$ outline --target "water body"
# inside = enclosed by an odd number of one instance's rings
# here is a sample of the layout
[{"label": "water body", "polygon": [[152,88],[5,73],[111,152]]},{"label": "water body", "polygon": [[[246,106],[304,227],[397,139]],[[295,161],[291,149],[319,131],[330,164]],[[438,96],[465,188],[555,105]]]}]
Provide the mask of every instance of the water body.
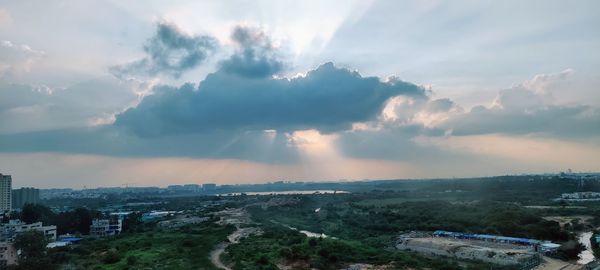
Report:
[{"label": "water body", "polygon": [[250,195],[288,195],[311,194],[335,194],[350,193],[346,191],[330,190],[291,190],[289,191],[276,191],[254,192],[239,192],[233,193],[219,194],[217,195],[224,196],[239,196],[243,194]]},{"label": "water body", "polygon": [[584,265],[594,260],[594,257],[591,245],[590,237],[591,238],[593,234],[592,232],[583,232],[585,233],[580,233],[578,236],[578,241],[586,247],[586,249],[579,253],[579,260],[576,262],[579,264]]}]

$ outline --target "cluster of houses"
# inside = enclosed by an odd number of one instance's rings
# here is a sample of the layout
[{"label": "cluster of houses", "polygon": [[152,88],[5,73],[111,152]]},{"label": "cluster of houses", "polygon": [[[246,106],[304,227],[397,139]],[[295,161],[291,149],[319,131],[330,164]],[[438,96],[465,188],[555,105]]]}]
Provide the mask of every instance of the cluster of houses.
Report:
[{"label": "cluster of houses", "polygon": [[[17,264],[18,253],[13,244],[18,234],[29,231],[38,231],[43,233],[47,238],[49,242],[46,248],[64,247],[81,241],[83,238],[70,235],[62,235],[57,237],[57,227],[54,225],[45,225],[41,222],[29,223],[22,222],[21,220],[10,220],[8,223],[0,224],[0,270]],[[209,220],[209,217],[184,216],[183,212],[171,211],[152,211],[142,214],[141,221],[145,222],[160,221],[158,225],[163,228],[176,228],[187,225],[200,223]],[[94,219],[90,225],[89,236],[94,238],[112,236],[118,235],[122,232],[124,219],[134,212],[112,212],[107,219]]]}]

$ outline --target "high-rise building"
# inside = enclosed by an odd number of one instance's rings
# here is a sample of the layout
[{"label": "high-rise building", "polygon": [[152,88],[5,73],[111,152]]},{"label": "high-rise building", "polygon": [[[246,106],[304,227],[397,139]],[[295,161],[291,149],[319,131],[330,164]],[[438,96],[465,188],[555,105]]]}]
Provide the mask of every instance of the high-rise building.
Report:
[{"label": "high-rise building", "polygon": [[12,179],[10,175],[4,175],[0,174],[0,213],[9,212],[11,211],[11,206],[12,200],[11,202],[12,188]]},{"label": "high-rise building", "polygon": [[12,207],[15,208],[21,208],[26,204],[38,204],[40,200],[40,193],[39,189],[34,188],[30,187],[23,187],[25,188],[16,189],[12,190]]}]

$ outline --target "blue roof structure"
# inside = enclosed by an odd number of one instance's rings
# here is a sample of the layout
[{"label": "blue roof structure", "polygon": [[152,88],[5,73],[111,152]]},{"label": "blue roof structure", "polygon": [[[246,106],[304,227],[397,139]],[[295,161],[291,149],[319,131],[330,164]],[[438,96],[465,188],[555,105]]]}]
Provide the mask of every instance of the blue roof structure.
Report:
[{"label": "blue roof structure", "polygon": [[484,234],[477,234],[469,233],[453,232],[438,230],[433,233],[436,236],[443,236],[461,238],[467,239],[488,240],[496,241],[501,242],[506,242],[522,244],[527,245],[533,245],[542,243],[542,241],[533,239],[512,237],[500,236]]},{"label": "blue roof structure", "polygon": [[61,239],[60,240],[60,241],[65,242],[77,242],[82,240],[84,238],[74,237],[65,237]]}]

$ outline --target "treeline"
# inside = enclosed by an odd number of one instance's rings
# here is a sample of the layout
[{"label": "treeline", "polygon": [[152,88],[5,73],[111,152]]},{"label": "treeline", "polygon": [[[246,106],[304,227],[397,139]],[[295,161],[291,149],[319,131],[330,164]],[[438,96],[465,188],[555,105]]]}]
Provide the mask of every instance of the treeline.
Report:
[{"label": "treeline", "polygon": [[42,222],[45,225],[57,225],[57,234],[89,234],[89,228],[94,218],[101,218],[102,216],[100,212],[81,207],[73,210],[56,213],[46,206],[37,204],[27,204],[22,207],[21,213],[12,213],[11,218],[17,218],[26,223]]}]

